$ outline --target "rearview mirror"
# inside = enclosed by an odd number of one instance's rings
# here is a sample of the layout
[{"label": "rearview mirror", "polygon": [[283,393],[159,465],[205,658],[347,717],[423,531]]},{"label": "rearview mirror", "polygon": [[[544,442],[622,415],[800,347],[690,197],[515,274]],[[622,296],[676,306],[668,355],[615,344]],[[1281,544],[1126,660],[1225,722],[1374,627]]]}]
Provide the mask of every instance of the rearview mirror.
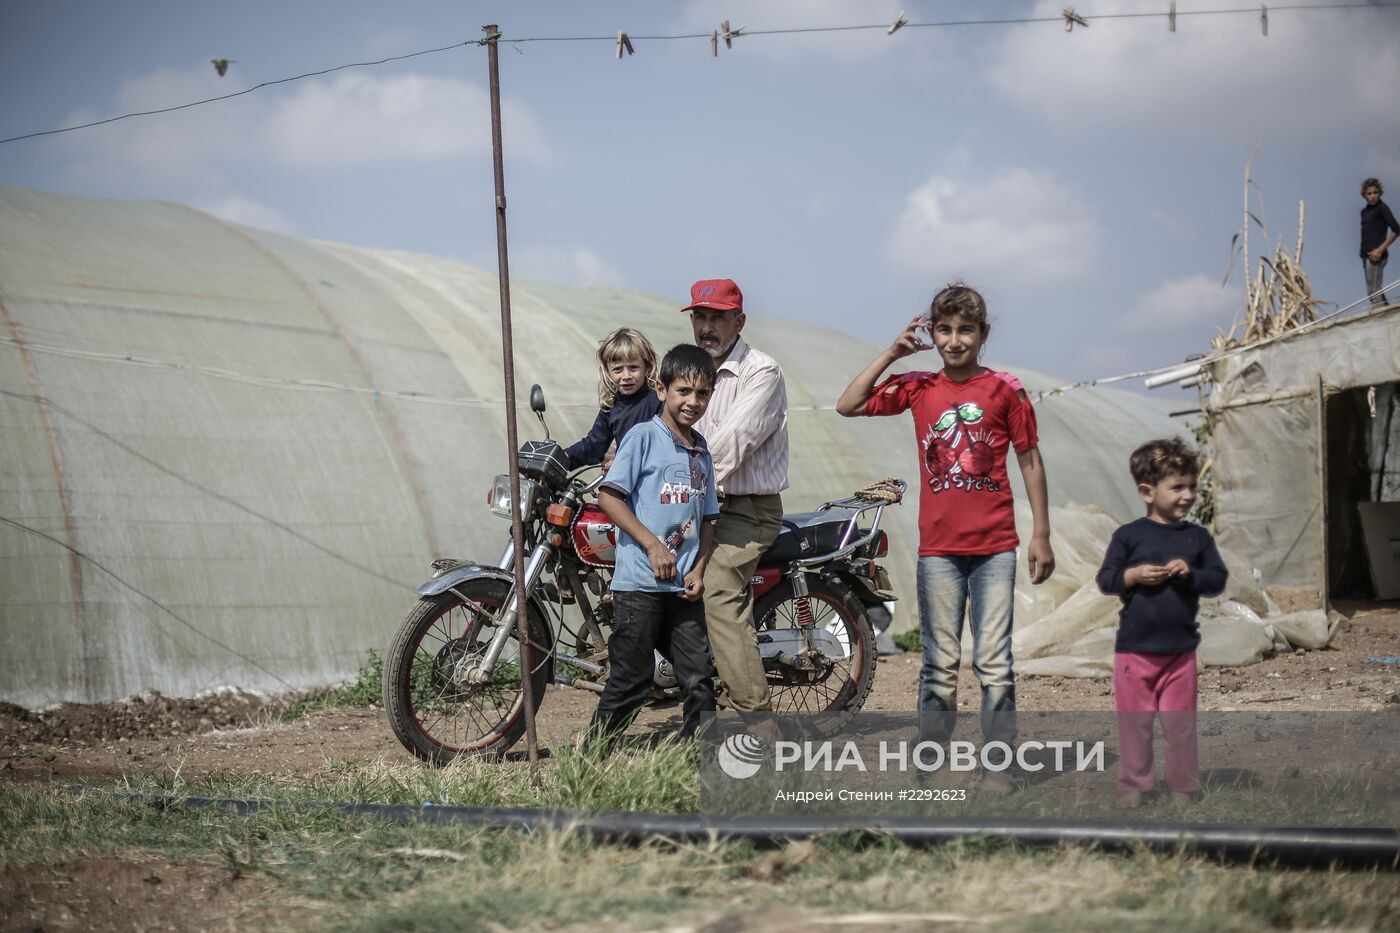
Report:
[{"label": "rearview mirror", "polygon": [[539,384],[534,384],[531,389],[530,396],[530,408],[538,415],[542,415],[546,410],[546,405],[543,391]]}]

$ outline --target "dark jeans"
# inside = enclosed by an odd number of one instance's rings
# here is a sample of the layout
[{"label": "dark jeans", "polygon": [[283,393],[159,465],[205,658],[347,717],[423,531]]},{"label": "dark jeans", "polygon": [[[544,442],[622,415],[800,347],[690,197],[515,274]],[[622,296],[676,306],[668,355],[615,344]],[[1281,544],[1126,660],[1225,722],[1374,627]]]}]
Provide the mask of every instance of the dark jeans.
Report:
[{"label": "dark jeans", "polygon": [[615,620],[608,645],[610,672],[590,727],[591,734],[615,739],[625,730],[648,697],[653,683],[654,651],[658,648],[669,654],[683,697],[682,739],[694,736],[710,719],[715,709],[714,666],[706,630],[704,601],[686,601],[677,593],[656,593],[633,591],[613,592]]}]

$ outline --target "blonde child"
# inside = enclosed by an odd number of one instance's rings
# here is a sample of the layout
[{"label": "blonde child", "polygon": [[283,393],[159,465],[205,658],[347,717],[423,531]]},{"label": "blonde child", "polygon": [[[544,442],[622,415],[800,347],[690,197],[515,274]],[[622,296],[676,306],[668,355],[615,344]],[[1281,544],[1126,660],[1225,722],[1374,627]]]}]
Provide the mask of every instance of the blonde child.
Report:
[{"label": "blonde child", "polygon": [[611,332],[601,343],[597,355],[600,370],[599,385],[600,412],[586,437],[564,450],[573,468],[602,463],[611,444],[621,442],[625,434],[636,425],[648,422],[662,410],[662,403],[657,393],[659,364],[656,352],[645,336],[637,330],[623,327]]},{"label": "blonde child", "polygon": [[[1017,537],[1006,464],[1008,451],[1014,447],[1033,513],[1033,534],[1027,550],[1031,583],[1040,584],[1053,572],[1046,475],[1039,451],[1035,411],[1016,378],[982,367],[979,356],[990,331],[985,300],[976,290],[957,282],[936,294],[926,315],[921,315],[849,385],[836,404],[842,416],[889,416],[912,410],[920,457],[920,538],[917,585],[923,652],[918,701],[921,738],[944,743],[950,736],[957,709],[957,684],[963,621],[967,614],[973,637],[973,669],[982,687],[981,722],[985,739],[1010,742],[1015,736],[1015,680],[1011,645]],[[913,371],[875,383],[899,359],[936,347],[943,365],[939,372]],[[1011,783],[994,771],[983,778],[982,792],[992,795],[1009,792]],[[920,332],[928,331],[934,343],[925,343]]]}]

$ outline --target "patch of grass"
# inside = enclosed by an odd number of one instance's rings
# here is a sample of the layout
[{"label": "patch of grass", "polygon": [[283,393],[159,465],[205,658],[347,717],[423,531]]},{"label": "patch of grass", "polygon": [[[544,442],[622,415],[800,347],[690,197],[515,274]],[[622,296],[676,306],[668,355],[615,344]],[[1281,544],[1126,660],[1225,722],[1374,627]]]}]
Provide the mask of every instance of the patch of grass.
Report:
[{"label": "patch of grass", "polygon": [[893,640],[896,646],[906,652],[918,653],[922,651],[921,633],[917,627],[894,635]]},{"label": "patch of grass", "polygon": [[369,649],[365,662],[359,668],[354,679],[338,686],[308,692],[277,712],[274,718],[280,722],[290,722],[312,714],[334,709],[379,706],[382,699],[383,660],[376,650]]},{"label": "patch of grass", "polygon": [[699,808],[698,743],[669,739],[647,748],[623,747],[605,757],[596,748],[579,750],[562,744],[555,747],[552,757],[535,772],[520,763],[505,764],[477,758],[461,758],[440,770],[398,760],[367,763],[330,762],[313,777],[223,773],[188,781],[176,771],[128,773],[124,786],[134,790],[183,796],[332,801],[342,802],[548,808],[597,811],[695,812]]},{"label": "patch of grass", "polygon": [[[324,926],[345,931],[563,929],[582,924],[621,931],[707,925],[742,932],[798,923],[835,923],[855,913],[923,916],[927,925],[1060,931],[1093,929],[1262,930],[1284,927],[1385,928],[1400,911],[1400,875],[1380,872],[1299,871],[1218,864],[1200,857],[1144,851],[1110,855],[1076,848],[1034,849],[998,841],[970,840],[930,848],[910,848],[889,840],[840,836],[764,850],[737,843],[603,845],[568,831],[525,834],[426,823],[402,825],[322,811],[268,810],[245,817],[218,811],[155,807],[109,796],[78,797],[48,789],[0,787],[0,870],[57,871],[76,860],[101,857],[216,866],[265,912],[263,925],[279,927],[289,904],[312,910]],[[390,790],[392,776],[405,799],[425,790],[401,771],[373,768],[357,778],[346,765],[317,778],[322,787]],[[628,775],[657,774],[644,755],[623,753],[618,767]],[[176,903],[149,917],[152,926],[181,925]],[[574,777],[550,786],[557,801],[567,787],[588,788],[589,782]],[[53,898],[85,896],[65,885],[52,885]],[[599,791],[586,791],[588,800],[606,799]],[[663,759],[685,751],[662,751]]]}]

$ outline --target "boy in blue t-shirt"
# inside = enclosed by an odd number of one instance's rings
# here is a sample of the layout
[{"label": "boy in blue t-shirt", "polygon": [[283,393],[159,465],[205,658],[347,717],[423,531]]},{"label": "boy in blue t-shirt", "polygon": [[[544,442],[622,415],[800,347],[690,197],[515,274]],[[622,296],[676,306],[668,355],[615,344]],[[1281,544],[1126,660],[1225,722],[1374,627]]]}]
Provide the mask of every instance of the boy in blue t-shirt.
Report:
[{"label": "boy in blue t-shirt", "polygon": [[706,631],[702,598],[704,571],[712,548],[714,528],[719,513],[712,460],[705,439],[692,428],[708,406],[717,373],[712,357],[696,345],[678,345],[664,356],[659,373],[662,413],[628,431],[600,489],[600,507],[620,531],[612,587],[615,617],[608,646],[610,673],[589,730],[611,744],[627,727],[648,696],[653,682],[654,649],[668,645],[683,697],[682,738],[692,737],[715,707],[713,661]]}]

